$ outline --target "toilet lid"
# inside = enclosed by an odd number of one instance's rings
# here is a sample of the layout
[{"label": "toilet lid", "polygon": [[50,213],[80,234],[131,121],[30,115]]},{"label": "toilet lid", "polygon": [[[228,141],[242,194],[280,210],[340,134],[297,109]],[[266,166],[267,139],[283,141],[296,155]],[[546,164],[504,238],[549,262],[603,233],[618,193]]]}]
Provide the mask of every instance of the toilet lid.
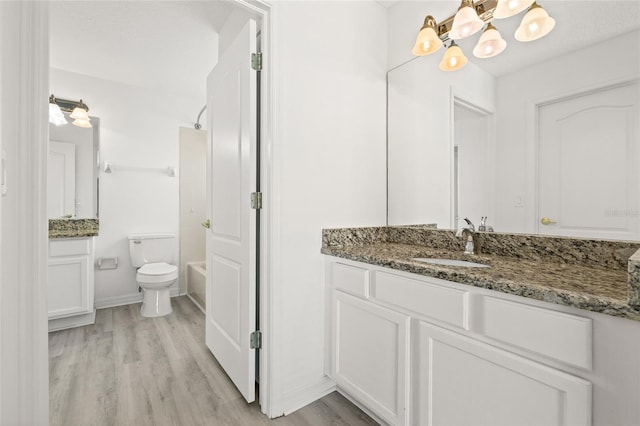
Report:
[{"label": "toilet lid", "polygon": [[173,265],[163,262],[153,263],[143,265],[138,271],[139,274],[150,275],[156,276],[157,275],[162,275],[169,274],[173,272],[177,271],[177,266]]}]

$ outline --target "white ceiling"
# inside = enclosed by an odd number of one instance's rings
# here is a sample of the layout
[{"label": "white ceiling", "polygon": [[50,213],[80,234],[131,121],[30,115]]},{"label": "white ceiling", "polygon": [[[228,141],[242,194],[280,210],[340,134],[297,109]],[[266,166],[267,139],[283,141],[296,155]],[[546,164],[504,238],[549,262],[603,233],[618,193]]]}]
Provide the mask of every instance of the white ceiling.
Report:
[{"label": "white ceiling", "polygon": [[[217,35],[233,10],[233,6],[227,1],[144,1],[53,1],[50,6],[51,66],[57,68],[128,84],[200,98],[204,98],[204,87],[206,76],[215,63],[217,55]],[[469,58],[493,75],[501,75],[539,61],[556,57],[569,50],[582,47],[640,27],[640,0],[612,1],[544,0],[539,3],[556,19],[556,27],[550,35],[537,41],[526,43],[516,42],[513,36],[523,14],[503,20],[495,20],[494,24],[508,43],[507,49],[498,57],[482,60],[474,58],[471,52],[480,35],[475,35],[459,43]],[[455,12],[460,0],[430,1],[411,1],[413,11],[418,10],[433,14],[437,21],[441,21]],[[423,16],[408,16],[401,21],[407,23],[406,32],[408,56],[419,27],[413,28],[416,21],[422,22]],[[379,0],[391,12],[408,2],[394,0]]]},{"label": "white ceiling", "polygon": [[203,99],[206,76],[217,60],[218,33],[233,10],[231,3],[220,1],[52,1],[50,7],[50,63],[52,67],[109,80]]}]

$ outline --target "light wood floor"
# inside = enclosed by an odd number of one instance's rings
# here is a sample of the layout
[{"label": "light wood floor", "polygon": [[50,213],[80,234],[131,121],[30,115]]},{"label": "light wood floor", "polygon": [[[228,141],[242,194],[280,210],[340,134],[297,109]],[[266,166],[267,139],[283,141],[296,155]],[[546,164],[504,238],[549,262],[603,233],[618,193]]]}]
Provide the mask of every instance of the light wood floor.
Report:
[{"label": "light wood floor", "polygon": [[374,421],[339,394],[334,393],[288,416],[270,420],[261,413],[257,403],[247,404],[206,347],[204,341],[204,316],[187,297],[172,298],[174,312],[168,316],[150,319],[141,317],[138,304],[98,310],[95,325],[49,333],[50,391],[50,422],[51,426],[98,425],[177,425],[181,426],[202,425],[307,425],[311,426],[334,425],[376,425]]}]

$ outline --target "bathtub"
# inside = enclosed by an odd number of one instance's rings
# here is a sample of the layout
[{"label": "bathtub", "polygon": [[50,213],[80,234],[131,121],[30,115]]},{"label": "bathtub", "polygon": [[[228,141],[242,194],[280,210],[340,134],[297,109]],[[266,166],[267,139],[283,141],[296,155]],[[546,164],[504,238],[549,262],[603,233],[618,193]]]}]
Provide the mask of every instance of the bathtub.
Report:
[{"label": "bathtub", "polygon": [[187,262],[187,294],[204,313],[206,308],[205,302],[206,298],[205,296],[206,278],[206,261],[200,261],[198,262]]}]

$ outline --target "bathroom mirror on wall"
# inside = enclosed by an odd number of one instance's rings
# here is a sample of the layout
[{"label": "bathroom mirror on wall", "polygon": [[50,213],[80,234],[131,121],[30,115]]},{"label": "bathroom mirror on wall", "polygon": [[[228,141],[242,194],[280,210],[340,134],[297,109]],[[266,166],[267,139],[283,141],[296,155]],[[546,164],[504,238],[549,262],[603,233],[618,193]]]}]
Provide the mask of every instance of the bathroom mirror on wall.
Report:
[{"label": "bathroom mirror on wall", "polygon": [[[494,21],[507,43],[507,49],[495,58],[477,59],[471,53],[479,35],[459,42],[469,62],[463,69],[451,72],[439,71],[438,65],[445,50],[409,61],[391,70],[388,75],[388,225],[437,224],[438,228],[453,229],[464,225],[463,217],[469,217],[477,226],[484,215],[497,232],[528,233],[628,240],[640,239],[640,61],[640,3],[636,1],[554,1],[543,5],[556,22],[554,31],[542,39],[527,43],[517,42],[513,36],[522,16]],[[407,42],[407,52],[411,49],[412,40]]]},{"label": "bathroom mirror on wall", "polygon": [[50,132],[47,187],[47,201],[48,219],[70,218],[77,219],[98,218],[99,214],[99,117],[90,117],[92,128],[83,128],[72,125],[67,113],[63,113],[69,124],[57,126],[53,124],[48,125]]}]

